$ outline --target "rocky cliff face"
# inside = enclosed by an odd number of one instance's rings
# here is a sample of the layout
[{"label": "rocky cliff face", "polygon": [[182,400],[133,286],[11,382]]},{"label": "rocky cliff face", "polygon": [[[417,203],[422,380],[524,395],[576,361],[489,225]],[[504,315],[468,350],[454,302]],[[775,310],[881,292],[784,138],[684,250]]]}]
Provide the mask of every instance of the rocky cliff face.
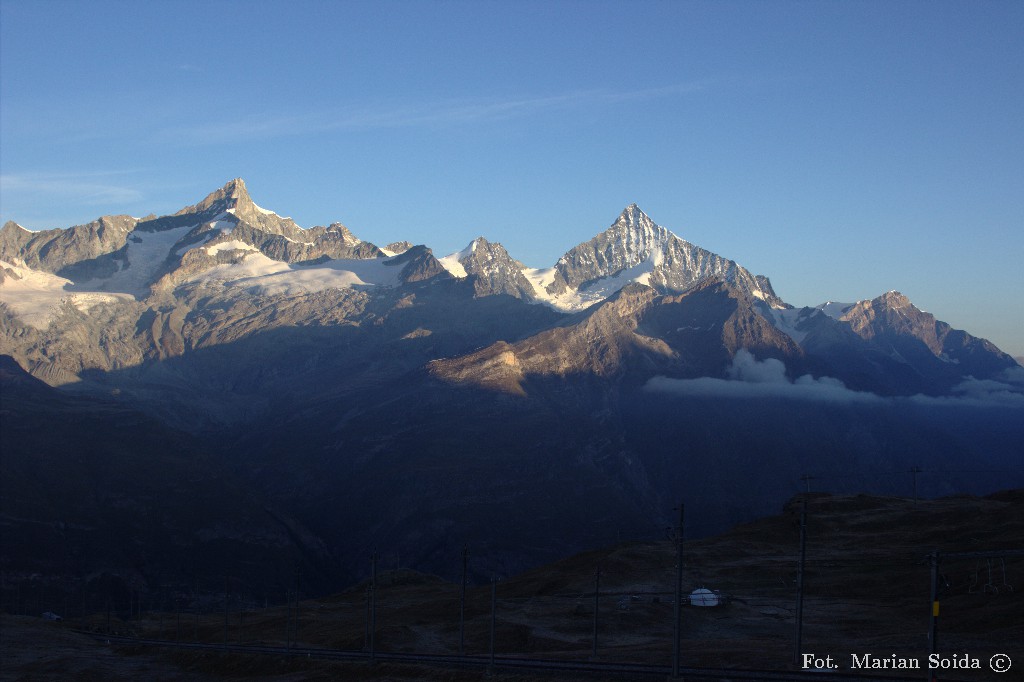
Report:
[{"label": "rocky cliff face", "polygon": [[586,290],[606,278],[621,277],[649,285],[664,293],[686,291],[705,279],[716,277],[775,307],[786,307],[775,294],[767,278],[754,275],[738,264],[687,242],[651,220],[635,203],[627,207],[611,227],[591,240],[573,248],[557,262],[553,281],[545,288],[550,295],[559,296],[570,290]]},{"label": "rocky cliff face", "polygon": [[507,295],[531,301],[535,299],[534,287],[523,274],[524,265],[512,258],[501,244],[490,242],[483,237],[478,237],[466,249],[458,254],[458,262],[472,282],[475,293],[479,296],[498,295]]},{"label": "rocky cliff face", "polygon": [[129,216],[104,216],[90,223],[62,230],[58,229],[39,232],[30,232],[12,222],[6,223],[0,231],[0,260],[8,262],[20,262],[31,268],[68,278],[83,279],[108,276],[117,270],[124,257],[123,250],[130,234],[138,224],[137,220]]}]

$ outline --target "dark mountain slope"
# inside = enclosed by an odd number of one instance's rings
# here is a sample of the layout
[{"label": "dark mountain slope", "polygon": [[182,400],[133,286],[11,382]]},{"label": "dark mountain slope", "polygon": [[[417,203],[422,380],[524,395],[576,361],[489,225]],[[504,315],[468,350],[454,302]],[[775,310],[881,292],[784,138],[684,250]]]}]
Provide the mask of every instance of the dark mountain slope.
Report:
[{"label": "dark mountain slope", "polygon": [[110,576],[122,586],[190,585],[197,576],[233,574],[266,591],[285,585],[298,566],[312,585],[335,585],[340,576],[329,548],[287,512],[275,507],[245,480],[230,475],[206,444],[116,403],[93,399],[87,401],[63,394],[30,377],[7,356],[0,356],[0,451],[0,477],[3,487],[0,516],[3,529],[2,569],[6,580],[15,583],[27,577],[68,586],[90,577]]}]

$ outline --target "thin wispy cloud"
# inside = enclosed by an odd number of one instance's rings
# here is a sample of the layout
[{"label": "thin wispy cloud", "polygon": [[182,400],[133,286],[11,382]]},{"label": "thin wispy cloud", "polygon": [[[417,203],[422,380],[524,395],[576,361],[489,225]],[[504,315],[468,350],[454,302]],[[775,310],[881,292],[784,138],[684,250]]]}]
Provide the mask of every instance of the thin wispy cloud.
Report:
[{"label": "thin wispy cloud", "polygon": [[145,195],[136,188],[123,183],[113,182],[111,180],[125,177],[130,171],[110,171],[73,174],[39,173],[0,174],[0,190],[3,194],[38,195],[45,195],[59,201],[70,201],[90,205],[124,204],[141,200]]},{"label": "thin wispy cloud", "polygon": [[140,179],[141,170],[123,170],[119,171],[97,171],[70,173],[39,172],[0,173],[0,194],[3,198],[0,214],[0,222],[13,220],[30,230],[61,228],[83,223],[98,216],[116,213],[131,213],[150,197],[149,191],[145,191]]},{"label": "thin wispy cloud", "polygon": [[703,89],[706,84],[700,82],[637,90],[617,91],[603,89],[575,91],[551,96],[496,99],[457,99],[392,106],[365,107],[314,113],[247,116],[238,119],[164,129],[158,135],[158,139],[182,143],[205,144],[344,131],[429,126],[463,125],[528,117],[561,110],[612,105],[691,93]]}]

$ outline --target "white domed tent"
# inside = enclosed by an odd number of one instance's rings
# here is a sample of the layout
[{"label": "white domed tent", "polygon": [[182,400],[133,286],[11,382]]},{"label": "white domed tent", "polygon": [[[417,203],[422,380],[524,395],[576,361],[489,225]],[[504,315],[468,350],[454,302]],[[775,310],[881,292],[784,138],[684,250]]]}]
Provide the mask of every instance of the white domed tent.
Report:
[{"label": "white domed tent", "polygon": [[690,604],[694,606],[701,606],[705,607],[712,606],[718,606],[720,603],[719,595],[705,588],[698,588],[691,593],[690,598]]}]

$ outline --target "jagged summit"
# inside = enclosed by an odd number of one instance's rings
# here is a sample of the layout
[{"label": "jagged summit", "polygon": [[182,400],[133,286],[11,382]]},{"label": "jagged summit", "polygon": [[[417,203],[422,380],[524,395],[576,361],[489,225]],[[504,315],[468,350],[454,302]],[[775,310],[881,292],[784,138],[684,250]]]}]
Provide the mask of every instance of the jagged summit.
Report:
[{"label": "jagged summit", "polygon": [[456,278],[471,278],[476,296],[485,296],[502,294],[533,301],[535,297],[535,290],[523,273],[524,265],[512,258],[500,243],[488,241],[485,237],[481,236],[473,240],[462,250],[439,259],[444,268]]},{"label": "jagged summit", "polygon": [[626,255],[627,266],[636,264],[651,257],[652,253],[657,250],[663,250],[670,238],[679,239],[667,229],[655,223],[635,202],[626,207],[615,222],[604,233],[613,239]]},{"label": "jagged summit", "polygon": [[896,290],[891,290],[874,300],[883,302],[890,307],[897,308],[912,306],[910,299],[900,292]]},{"label": "jagged summit", "polygon": [[628,205],[622,212],[614,225],[627,225],[632,226],[655,225],[649,216],[634,202]]},{"label": "jagged summit", "polygon": [[196,205],[184,208],[174,215],[181,216],[197,214],[205,220],[227,219],[231,221],[231,216],[263,231],[274,234],[290,235],[301,228],[288,217],[283,217],[272,211],[261,207],[253,200],[243,179],[237,178],[231,180],[221,188],[211,193]]},{"label": "jagged summit", "polygon": [[228,182],[219,190],[213,194],[221,193],[226,198],[235,200],[236,202],[251,202],[252,200],[250,196],[244,179],[239,177],[233,179]]},{"label": "jagged summit", "polygon": [[627,206],[611,226],[590,240],[571,249],[558,261],[550,278],[543,282],[543,297],[557,307],[579,309],[604,298],[631,281],[648,285],[663,293],[684,292],[709,277],[718,277],[775,308],[783,308],[787,305],[776,296],[767,278],[751,273],[736,263],[687,242],[653,220],[634,203]]},{"label": "jagged summit", "polygon": [[227,183],[222,187],[210,193],[202,200],[196,204],[184,208],[173,215],[184,215],[194,213],[206,213],[215,208],[223,212],[240,209],[245,210],[253,207],[253,202],[243,179],[235,178]]}]

